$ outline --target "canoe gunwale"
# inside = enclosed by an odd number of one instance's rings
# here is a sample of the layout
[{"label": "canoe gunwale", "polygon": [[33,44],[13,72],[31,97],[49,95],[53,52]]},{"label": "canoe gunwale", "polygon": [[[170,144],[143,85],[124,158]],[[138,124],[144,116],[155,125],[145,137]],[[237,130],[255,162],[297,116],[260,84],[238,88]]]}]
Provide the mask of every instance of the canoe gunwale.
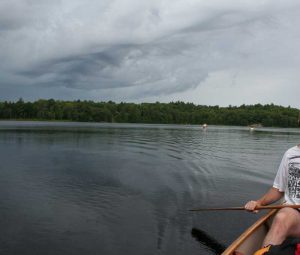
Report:
[{"label": "canoe gunwale", "polygon": [[232,255],[234,251],[236,251],[244,242],[250,236],[261,226],[267,222],[267,220],[271,218],[278,210],[279,209],[272,209],[265,215],[260,218],[235,240],[221,255]]}]

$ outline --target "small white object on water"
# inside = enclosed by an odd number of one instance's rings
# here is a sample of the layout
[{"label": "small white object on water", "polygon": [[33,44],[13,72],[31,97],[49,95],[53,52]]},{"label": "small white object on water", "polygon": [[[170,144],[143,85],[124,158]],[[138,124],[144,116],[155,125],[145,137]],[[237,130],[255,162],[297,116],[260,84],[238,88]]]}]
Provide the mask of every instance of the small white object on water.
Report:
[{"label": "small white object on water", "polygon": [[206,123],[201,126],[205,129],[206,127],[207,129],[207,124]]}]

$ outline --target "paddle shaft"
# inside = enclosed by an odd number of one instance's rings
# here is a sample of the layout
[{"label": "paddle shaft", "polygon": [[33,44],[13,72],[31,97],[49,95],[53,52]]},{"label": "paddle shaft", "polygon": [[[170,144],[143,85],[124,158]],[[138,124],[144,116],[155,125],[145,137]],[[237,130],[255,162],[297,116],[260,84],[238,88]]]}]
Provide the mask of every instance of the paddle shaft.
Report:
[{"label": "paddle shaft", "polygon": [[[188,211],[218,211],[235,210],[247,210],[243,207],[227,207],[223,208],[199,208],[191,209]],[[254,209],[256,210],[273,209],[279,209],[287,207],[288,208],[293,208],[297,209],[300,208],[300,205],[271,205],[267,206],[258,206]]]}]

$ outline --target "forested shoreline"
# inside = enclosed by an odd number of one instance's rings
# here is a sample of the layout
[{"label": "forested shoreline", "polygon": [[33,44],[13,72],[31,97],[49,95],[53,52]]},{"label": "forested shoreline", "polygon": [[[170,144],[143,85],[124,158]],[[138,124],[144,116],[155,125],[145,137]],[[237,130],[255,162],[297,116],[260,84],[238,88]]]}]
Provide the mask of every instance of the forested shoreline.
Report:
[{"label": "forested shoreline", "polygon": [[259,124],[270,127],[297,127],[299,109],[271,104],[264,105],[258,104],[252,105],[230,106],[226,107],[212,106],[196,105],[192,103],[177,102],[163,103],[143,103],[139,104],[133,103],[116,103],[111,101],[105,102],[83,101],[63,101],[51,99],[47,100],[41,99],[34,102],[25,102],[21,99],[15,102],[11,101],[0,102],[0,119],[5,120],[45,120],[68,121],[91,122],[141,123],[181,124],[201,124],[206,123],[210,125],[231,125],[246,126],[255,124]]}]

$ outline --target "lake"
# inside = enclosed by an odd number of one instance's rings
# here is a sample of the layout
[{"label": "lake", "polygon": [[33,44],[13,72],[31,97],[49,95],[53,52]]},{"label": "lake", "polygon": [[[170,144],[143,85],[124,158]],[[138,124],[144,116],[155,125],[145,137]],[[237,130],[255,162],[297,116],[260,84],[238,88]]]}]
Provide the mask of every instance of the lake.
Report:
[{"label": "lake", "polygon": [[200,126],[85,123],[47,122],[24,122],[0,121],[0,151],[1,155],[0,176],[0,254],[10,255],[15,254],[29,255],[38,254],[74,254],[129,254],[134,255],[149,254],[219,254],[223,247],[227,246],[247,227],[264,213],[256,215],[242,211],[236,212],[190,212],[189,208],[243,206],[247,200],[259,198],[271,186],[283,154],[286,150],[300,142],[300,129],[259,128],[253,131],[246,127],[209,126],[206,130]]}]

